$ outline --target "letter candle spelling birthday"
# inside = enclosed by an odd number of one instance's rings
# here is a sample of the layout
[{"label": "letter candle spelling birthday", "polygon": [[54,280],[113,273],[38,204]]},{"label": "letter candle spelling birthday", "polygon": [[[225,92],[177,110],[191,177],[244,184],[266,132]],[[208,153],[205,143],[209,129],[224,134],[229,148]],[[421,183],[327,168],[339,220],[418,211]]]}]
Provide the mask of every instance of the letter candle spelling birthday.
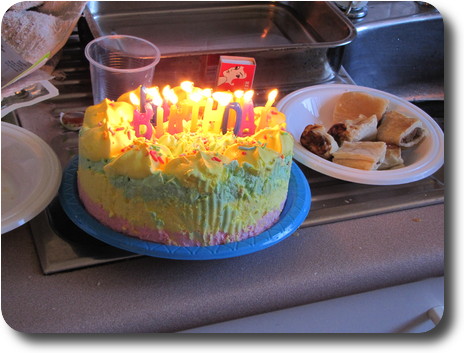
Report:
[{"label": "letter candle spelling birthday", "polygon": [[167,84],[163,89],[161,95],[158,86],[148,88],[141,86],[135,90],[124,93],[117,101],[129,101],[134,107],[132,123],[137,137],[154,138],[159,138],[166,133],[175,134],[186,131],[193,133],[198,131],[227,134],[232,128],[235,136],[242,137],[253,135],[257,131],[282,122],[279,114],[276,109],[272,107],[278,93],[277,89],[270,90],[265,107],[254,107],[253,99],[254,91],[250,90],[246,91],[240,90],[233,92],[215,92],[211,89],[202,89],[194,86],[193,82],[185,81],[173,89]]},{"label": "letter candle spelling birthday", "polygon": [[163,100],[160,95],[158,87],[154,87],[147,90],[150,97],[151,95],[151,102],[155,114],[153,119],[155,124],[155,137],[160,138],[164,133],[164,110],[162,106],[163,104]]},{"label": "letter candle spelling birthday", "polygon": [[237,102],[232,102],[227,105],[224,112],[221,129],[223,134],[227,134],[227,128],[230,115],[230,111],[231,109],[235,111],[236,115],[236,119],[234,129],[234,134],[237,135],[240,129],[242,118],[242,110],[239,103]]},{"label": "letter candle spelling birthday", "polygon": [[153,110],[150,105],[146,105],[146,92],[143,86],[140,89],[140,100],[133,92],[130,97],[132,104],[136,106],[134,112],[132,124],[134,128],[137,137],[145,137],[146,139],[150,139],[153,133],[153,128],[151,124],[151,120],[153,116]]},{"label": "letter candle spelling birthday", "polygon": [[226,92],[214,92],[213,97],[217,102],[217,108],[214,110],[212,110],[211,118],[210,120],[212,125],[210,130],[215,133],[219,133],[222,125],[222,121],[224,113],[226,106],[230,103],[233,98],[233,94]]},{"label": "letter candle spelling birthday", "polygon": [[261,109],[261,111],[259,123],[258,130],[260,130],[268,126],[269,121],[268,114],[271,108],[274,103],[278,93],[278,89],[273,89],[268,95],[268,99],[265,106]]},{"label": "letter candle spelling birthday", "polygon": [[249,136],[254,134],[256,129],[255,120],[254,107],[252,99],[254,92],[253,90],[248,90],[250,91],[245,92],[243,96],[244,105],[241,124],[237,135],[242,137],[245,136]]}]

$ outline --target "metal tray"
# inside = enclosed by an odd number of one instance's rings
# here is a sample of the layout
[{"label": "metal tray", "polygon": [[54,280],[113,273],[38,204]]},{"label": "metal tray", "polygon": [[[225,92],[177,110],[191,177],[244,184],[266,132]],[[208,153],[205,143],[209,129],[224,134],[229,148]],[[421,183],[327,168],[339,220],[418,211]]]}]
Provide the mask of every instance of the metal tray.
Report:
[{"label": "metal tray", "polygon": [[182,2],[161,1],[153,2],[89,2],[84,13],[91,32],[94,37],[112,34],[127,34],[142,37],[156,44],[160,49],[162,58],[156,69],[155,83],[159,85],[172,84],[187,79],[204,86],[214,86],[219,55],[251,56],[255,58],[257,65],[254,83],[254,87],[258,89],[324,82],[332,79],[339,70],[344,46],[352,41],[356,34],[355,28],[331,2],[200,2],[194,1]]}]

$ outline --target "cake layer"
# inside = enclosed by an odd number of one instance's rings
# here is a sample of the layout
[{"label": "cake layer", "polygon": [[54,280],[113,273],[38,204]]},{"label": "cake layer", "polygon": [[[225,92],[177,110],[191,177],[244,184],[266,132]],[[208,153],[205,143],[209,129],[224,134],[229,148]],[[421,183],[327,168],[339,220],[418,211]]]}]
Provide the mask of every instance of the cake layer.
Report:
[{"label": "cake layer", "polygon": [[278,209],[268,213],[251,225],[250,225],[236,234],[230,234],[223,231],[219,231],[215,233],[203,234],[192,234],[192,232],[170,232],[163,229],[154,229],[147,226],[138,226],[133,224],[124,218],[112,215],[99,204],[93,202],[87,194],[79,188],[79,192],[81,200],[88,211],[91,214],[104,225],[118,232],[136,237],[142,240],[160,243],[168,245],[185,246],[192,246],[219,245],[244,240],[257,235],[268,229],[277,222],[285,203],[281,204]]},{"label": "cake layer", "polygon": [[[103,223],[118,231],[148,240],[160,236],[163,243],[175,244],[190,244],[212,245],[220,241],[224,242],[235,241],[257,234],[271,225],[276,221],[285,201],[287,193],[291,159],[274,159],[273,163],[259,174],[249,165],[241,166],[235,161],[223,166],[222,173],[203,181],[193,176],[188,183],[172,175],[159,171],[144,179],[132,179],[121,176],[108,175],[102,165],[81,158],[78,174],[80,196],[89,212]],[[177,237],[182,239],[179,243]]]}]

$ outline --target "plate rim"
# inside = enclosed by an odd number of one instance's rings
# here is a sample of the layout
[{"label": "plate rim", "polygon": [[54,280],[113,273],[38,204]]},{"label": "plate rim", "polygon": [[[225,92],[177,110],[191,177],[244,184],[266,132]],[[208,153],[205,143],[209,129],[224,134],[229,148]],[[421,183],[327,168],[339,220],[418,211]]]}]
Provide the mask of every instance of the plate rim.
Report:
[{"label": "plate rim", "polygon": [[[36,134],[24,128],[14,124],[1,121],[2,140],[8,136],[15,139],[16,144],[35,152],[36,147],[43,153],[46,158],[39,164],[42,169],[41,176],[45,176],[40,180],[33,178],[37,182],[31,189],[30,193],[26,198],[4,214],[2,211],[1,224],[1,233],[3,234],[13,230],[28,222],[44,210],[57,194],[61,182],[62,170],[60,162],[56,154],[48,144]],[[3,151],[2,154],[2,169],[4,168],[3,161]],[[14,138],[18,136],[22,138]],[[34,143],[34,146],[29,145]]]},{"label": "plate rim", "polygon": [[[399,102],[407,108],[415,112],[431,129],[431,131],[439,143],[439,147],[433,150],[433,154],[429,156],[429,160],[421,165],[415,166],[411,165],[406,167],[393,170],[389,170],[363,171],[341,165],[337,165],[311,153],[302,147],[299,141],[299,137],[293,136],[295,140],[294,153],[294,159],[308,167],[318,172],[341,180],[370,185],[393,185],[404,184],[420,180],[425,178],[436,172],[444,163],[444,136],[443,132],[436,122],[423,110],[404,99],[387,92],[368,87],[348,84],[329,83],[305,87],[295,91],[282,98],[276,105],[277,109],[285,114],[285,110],[295,101],[301,96],[313,93],[313,91],[329,90],[360,91],[376,94],[390,99]],[[410,172],[410,176],[404,177],[404,171]],[[287,126],[289,118],[287,114]]]},{"label": "plate rim", "polygon": [[117,232],[103,225],[86,211],[78,196],[77,185],[77,172],[78,158],[76,155],[65,169],[59,192],[59,199],[64,211],[74,224],[91,236],[105,243],[140,255],[177,260],[212,260],[230,258],[250,254],[262,250],[278,243],[294,233],[307,217],[311,203],[311,192],[309,184],[300,168],[292,161],[291,174],[289,185],[289,194],[293,199],[293,205],[285,205],[282,213],[286,212],[284,218],[265,231],[253,237],[237,242],[222,245],[204,246],[176,246],[146,241]]}]

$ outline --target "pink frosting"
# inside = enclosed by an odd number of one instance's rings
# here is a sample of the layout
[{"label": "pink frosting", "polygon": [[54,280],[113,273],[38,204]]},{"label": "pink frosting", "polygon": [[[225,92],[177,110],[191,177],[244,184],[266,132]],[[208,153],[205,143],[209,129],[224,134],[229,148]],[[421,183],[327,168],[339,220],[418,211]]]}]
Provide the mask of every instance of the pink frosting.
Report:
[{"label": "pink frosting", "polygon": [[174,232],[169,232],[162,230],[146,227],[134,226],[126,219],[114,216],[112,218],[107,211],[99,204],[93,202],[78,184],[80,198],[88,212],[92,215],[104,225],[118,232],[147,241],[170,245],[185,246],[194,246],[217,245],[224,244],[233,241],[240,241],[257,235],[269,228],[276,223],[283,208],[284,201],[279,208],[267,214],[254,225],[246,228],[236,237],[220,231],[215,234],[207,235],[210,240],[209,244],[203,244],[199,241],[190,239],[188,233]]}]

